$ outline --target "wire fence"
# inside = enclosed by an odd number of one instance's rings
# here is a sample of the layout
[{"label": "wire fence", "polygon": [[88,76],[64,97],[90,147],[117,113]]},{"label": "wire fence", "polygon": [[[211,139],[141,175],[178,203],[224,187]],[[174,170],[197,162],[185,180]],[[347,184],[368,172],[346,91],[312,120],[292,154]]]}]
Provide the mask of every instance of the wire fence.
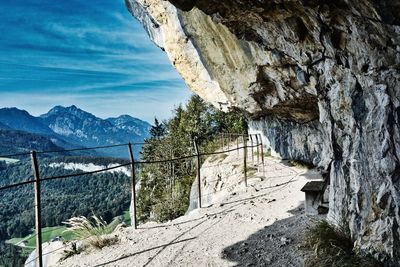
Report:
[{"label": "wire fence", "polygon": [[[42,230],[42,222],[43,202],[49,203],[43,196],[43,190],[41,190],[41,185],[45,189],[48,183],[55,180],[70,179],[77,177],[91,176],[102,173],[116,171],[122,168],[126,168],[129,173],[130,200],[125,203],[126,205],[130,204],[130,217],[132,226],[137,228],[137,214],[136,191],[137,170],[148,164],[155,164],[166,172],[170,174],[166,182],[172,195],[175,183],[180,173],[185,172],[189,175],[196,174],[197,188],[197,208],[202,208],[202,196],[207,196],[202,192],[201,175],[201,166],[204,158],[212,156],[230,153],[236,151],[243,151],[243,182],[247,188],[247,166],[250,162],[257,166],[261,166],[264,171],[264,156],[262,139],[260,135],[251,134],[249,135],[225,133],[220,135],[216,142],[219,143],[219,149],[212,152],[204,151],[200,151],[197,140],[193,139],[193,146],[188,146],[187,150],[190,154],[177,156],[172,152],[163,159],[155,160],[135,160],[133,155],[132,148],[133,145],[139,145],[143,146],[147,143],[131,143],[92,147],[45,151],[34,151],[27,153],[19,153],[4,155],[0,155],[0,158],[11,158],[25,156],[30,156],[32,167],[33,178],[26,178],[22,181],[11,184],[4,185],[0,187],[0,193],[6,190],[31,184],[34,184],[35,214],[35,234],[29,238],[36,238],[36,244],[42,244],[42,236],[47,232]],[[38,163],[38,155],[43,155],[76,151],[82,151],[102,149],[125,148],[126,146],[129,157],[129,161],[125,163],[103,166],[97,169],[88,171],[80,171],[66,174],[41,177],[40,168],[44,168]],[[36,257],[28,261],[26,265],[36,261],[37,266],[43,266],[43,256],[53,253],[53,251],[44,254],[40,245],[36,245]],[[51,231],[62,229],[62,227],[51,229]],[[58,247],[57,251],[63,249]]]}]

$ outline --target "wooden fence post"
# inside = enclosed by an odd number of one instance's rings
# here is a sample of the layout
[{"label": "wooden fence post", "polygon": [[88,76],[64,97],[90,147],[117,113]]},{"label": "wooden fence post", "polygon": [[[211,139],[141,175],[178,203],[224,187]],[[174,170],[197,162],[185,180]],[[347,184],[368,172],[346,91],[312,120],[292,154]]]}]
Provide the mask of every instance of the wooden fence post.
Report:
[{"label": "wooden fence post", "polygon": [[228,152],[230,148],[230,141],[231,143],[230,137],[230,133],[228,133],[227,142],[227,148]]},{"label": "wooden fence post", "polygon": [[131,143],[128,143],[128,150],[130,158],[131,164],[131,184],[132,182],[131,189],[131,202],[130,211],[131,225],[134,226],[134,229],[137,229],[136,210],[136,187],[135,189],[136,184],[135,169],[135,165],[134,158],[132,150]]},{"label": "wooden fence post", "polygon": [[264,150],[263,143],[262,139],[261,134],[258,134],[260,139],[261,147],[261,156],[263,166],[264,164],[264,153],[263,148]]},{"label": "wooden fence post", "polygon": [[36,247],[37,265],[38,267],[42,267],[43,266],[42,249],[42,237],[41,214],[41,198],[39,167],[37,159],[36,151],[32,151],[31,153],[32,167],[34,177],[35,203],[35,218],[36,240]]},{"label": "wooden fence post", "polygon": [[239,136],[236,136],[236,141],[237,149],[237,153],[239,156]]},{"label": "wooden fence post", "polygon": [[254,149],[253,144],[254,146],[253,141],[252,134],[249,135],[251,146],[251,160],[254,165]]},{"label": "wooden fence post", "polygon": [[263,174],[265,177],[264,160],[265,160],[264,157],[264,152],[263,148],[264,150],[262,138],[261,134],[258,134],[260,139],[261,145],[261,156],[262,164]]},{"label": "wooden fence post", "polygon": [[259,165],[259,155],[260,157],[259,153],[260,149],[259,148],[260,144],[259,141],[258,134],[255,135],[256,140],[256,144],[257,152],[256,151],[257,157],[257,165]]},{"label": "wooden fence post", "polygon": [[222,151],[225,151],[225,142],[224,137],[225,137],[223,132],[221,136],[222,140]]},{"label": "wooden fence post", "polygon": [[174,187],[175,183],[175,161],[172,160],[173,158],[174,160],[174,154],[171,149],[171,158],[172,162],[171,161],[172,165],[172,188]]},{"label": "wooden fence post", "polygon": [[244,153],[244,177],[245,187],[247,187],[247,140],[245,139],[247,139],[243,134],[243,141],[244,147],[243,145]]},{"label": "wooden fence post", "polygon": [[197,158],[197,172],[198,190],[198,208],[202,208],[201,199],[201,179],[200,175],[201,175],[200,171],[201,165],[201,159],[199,150],[197,142],[197,138],[194,138],[194,146]]}]

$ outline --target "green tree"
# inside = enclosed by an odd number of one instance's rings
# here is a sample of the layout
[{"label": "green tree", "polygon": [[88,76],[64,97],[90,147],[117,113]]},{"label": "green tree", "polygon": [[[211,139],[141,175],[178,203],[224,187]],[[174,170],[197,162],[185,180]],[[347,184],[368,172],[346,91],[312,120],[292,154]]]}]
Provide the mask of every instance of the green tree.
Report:
[{"label": "green tree", "polygon": [[150,130],[150,134],[152,138],[160,138],[164,136],[166,132],[166,129],[163,123],[159,123],[158,119],[156,117],[153,125]]}]

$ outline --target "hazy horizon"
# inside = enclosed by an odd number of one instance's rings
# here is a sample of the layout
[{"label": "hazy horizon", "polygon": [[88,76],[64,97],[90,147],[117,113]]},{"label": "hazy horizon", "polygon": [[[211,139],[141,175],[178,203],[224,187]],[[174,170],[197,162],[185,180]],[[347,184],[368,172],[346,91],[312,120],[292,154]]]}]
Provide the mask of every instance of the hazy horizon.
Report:
[{"label": "hazy horizon", "polygon": [[169,118],[175,106],[186,101],[191,94],[181,78],[169,62],[167,55],[152,43],[142,27],[131,15],[126,8],[123,0],[114,1],[102,0],[87,1],[75,0],[60,2],[48,0],[33,3],[20,0],[8,0],[0,2],[1,25],[2,38],[0,40],[0,107],[15,107],[26,110],[36,117],[57,105],[67,106],[74,105],[101,118],[115,117],[123,114],[127,114],[151,122],[155,116],[161,119]]}]

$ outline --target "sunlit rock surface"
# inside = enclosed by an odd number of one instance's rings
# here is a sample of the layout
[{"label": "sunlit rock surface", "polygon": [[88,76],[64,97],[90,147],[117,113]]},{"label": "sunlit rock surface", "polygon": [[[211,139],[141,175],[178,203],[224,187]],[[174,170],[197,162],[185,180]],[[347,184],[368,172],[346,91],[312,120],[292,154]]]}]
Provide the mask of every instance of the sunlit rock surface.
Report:
[{"label": "sunlit rock surface", "polygon": [[152,0],[125,0],[128,8],[142,23],[154,42],[167,53],[172,63],[192,90],[221,109],[237,108],[246,112],[250,120],[251,131],[261,132],[273,153],[283,157],[311,162],[327,172],[331,183],[329,219],[337,223],[344,221],[349,227],[358,248],[393,266],[400,265],[400,135],[399,131],[400,113],[400,2],[393,0],[328,1],[306,0],[231,0],[227,1],[207,0],[172,0],[168,1]]}]

